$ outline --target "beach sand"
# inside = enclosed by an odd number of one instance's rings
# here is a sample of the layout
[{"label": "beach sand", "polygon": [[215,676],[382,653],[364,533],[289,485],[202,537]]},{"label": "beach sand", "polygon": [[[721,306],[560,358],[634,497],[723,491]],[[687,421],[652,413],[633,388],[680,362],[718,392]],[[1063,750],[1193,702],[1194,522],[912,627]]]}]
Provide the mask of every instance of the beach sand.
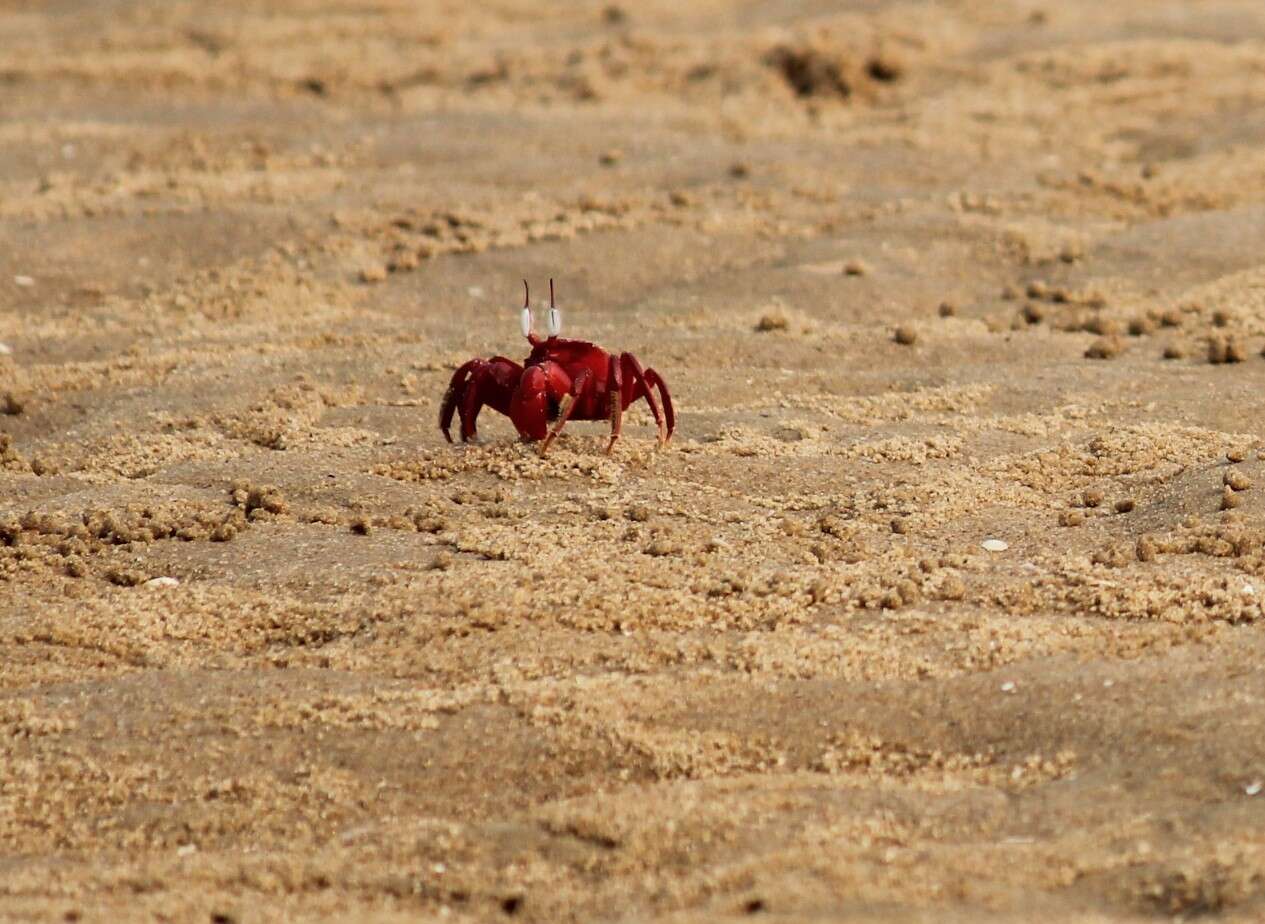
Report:
[{"label": "beach sand", "polygon": [[[444,920],[1123,921],[1211,914],[1245,922],[1265,916],[1265,526],[1265,249],[1265,9],[1258,0],[589,3],[315,0],[219,2],[15,2],[0,9],[0,878],[4,920]],[[660,451],[646,404],[630,409],[613,455],[602,423],[573,422],[544,459],[495,411],[483,412],[478,445],[447,445],[435,422],[452,369],[472,356],[526,356],[518,315],[524,276],[538,300],[554,277],[567,335],[636,354],[670,383],[678,413],[676,436]]]}]

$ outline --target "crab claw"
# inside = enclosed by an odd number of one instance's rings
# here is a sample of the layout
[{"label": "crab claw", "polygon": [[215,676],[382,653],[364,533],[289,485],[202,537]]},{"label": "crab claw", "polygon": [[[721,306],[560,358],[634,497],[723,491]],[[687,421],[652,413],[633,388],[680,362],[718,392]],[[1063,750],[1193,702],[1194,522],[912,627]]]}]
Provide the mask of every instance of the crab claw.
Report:
[{"label": "crab claw", "polygon": [[545,370],[540,366],[531,366],[525,370],[514,392],[508,414],[522,438],[533,441],[544,440],[548,433],[549,404],[548,377]]}]

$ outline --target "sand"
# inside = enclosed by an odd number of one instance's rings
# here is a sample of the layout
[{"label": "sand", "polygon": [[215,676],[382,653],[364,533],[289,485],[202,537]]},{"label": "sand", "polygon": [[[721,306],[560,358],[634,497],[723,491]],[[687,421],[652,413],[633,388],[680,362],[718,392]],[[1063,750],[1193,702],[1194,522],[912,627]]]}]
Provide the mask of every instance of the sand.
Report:
[{"label": "sand", "polygon": [[[1265,8],[1256,0],[574,3],[371,0],[16,2],[0,12],[0,919],[21,921],[574,920],[1126,921],[1211,914],[1245,922],[1265,916],[1265,635],[1265,461]],[[629,411],[612,457],[602,423],[572,423],[545,459],[488,410],[476,446],[447,445],[435,423],[451,370],[471,356],[526,355],[517,317],[523,276],[538,295],[555,278],[566,334],[635,353],[671,384],[679,427],[663,451],[645,404]]]}]

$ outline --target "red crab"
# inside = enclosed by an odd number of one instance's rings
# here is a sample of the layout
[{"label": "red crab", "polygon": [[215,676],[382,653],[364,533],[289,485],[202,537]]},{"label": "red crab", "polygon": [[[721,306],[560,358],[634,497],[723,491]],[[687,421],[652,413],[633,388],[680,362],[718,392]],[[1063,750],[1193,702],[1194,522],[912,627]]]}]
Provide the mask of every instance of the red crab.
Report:
[{"label": "red crab", "polygon": [[[449,431],[455,410],[460,417],[462,442],[477,438],[476,419],[485,404],[510,417],[524,442],[542,440],[542,455],[569,420],[609,420],[612,426],[608,454],[620,435],[623,410],[643,396],[650,407],[659,431],[659,445],[666,444],[674,431],[675,417],[668,386],[654,369],[643,369],[637,358],[627,351],[616,356],[589,342],[558,338],[562,321],[555,303],[551,278],[547,340],[535,335],[526,282],[521,331],[534,348],[522,365],[500,355],[488,360],[473,358],[455,371],[440,407],[439,424],[448,442],[453,442]],[[657,387],[663,403],[662,414],[653,392]]]}]

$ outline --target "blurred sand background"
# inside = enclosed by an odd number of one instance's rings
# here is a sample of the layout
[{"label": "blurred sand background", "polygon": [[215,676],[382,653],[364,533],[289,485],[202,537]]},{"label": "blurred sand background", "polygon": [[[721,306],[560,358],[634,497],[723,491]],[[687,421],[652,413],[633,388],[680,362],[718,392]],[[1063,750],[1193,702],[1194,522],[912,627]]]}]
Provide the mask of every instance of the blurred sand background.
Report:
[{"label": "blurred sand background", "polygon": [[[0,910],[4,920],[627,920],[1120,921],[1216,914],[1244,922],[1265,915],[1264,465],[1256,454],[1265,414],[1265,16],[1260,0],[1049,0],[593,2],[4,0],[0,7]],[[522,276],[540,293],[555,276],[568,334],[637,353],[673,386],[680,422],[671,448],[658,452],[644,403],[609,458],[602,424],[573,424],[545,460],[489,410],[476,447],[445,445],[434,421],[451,369],[472,355],[525,355],[516,313]]]}]

